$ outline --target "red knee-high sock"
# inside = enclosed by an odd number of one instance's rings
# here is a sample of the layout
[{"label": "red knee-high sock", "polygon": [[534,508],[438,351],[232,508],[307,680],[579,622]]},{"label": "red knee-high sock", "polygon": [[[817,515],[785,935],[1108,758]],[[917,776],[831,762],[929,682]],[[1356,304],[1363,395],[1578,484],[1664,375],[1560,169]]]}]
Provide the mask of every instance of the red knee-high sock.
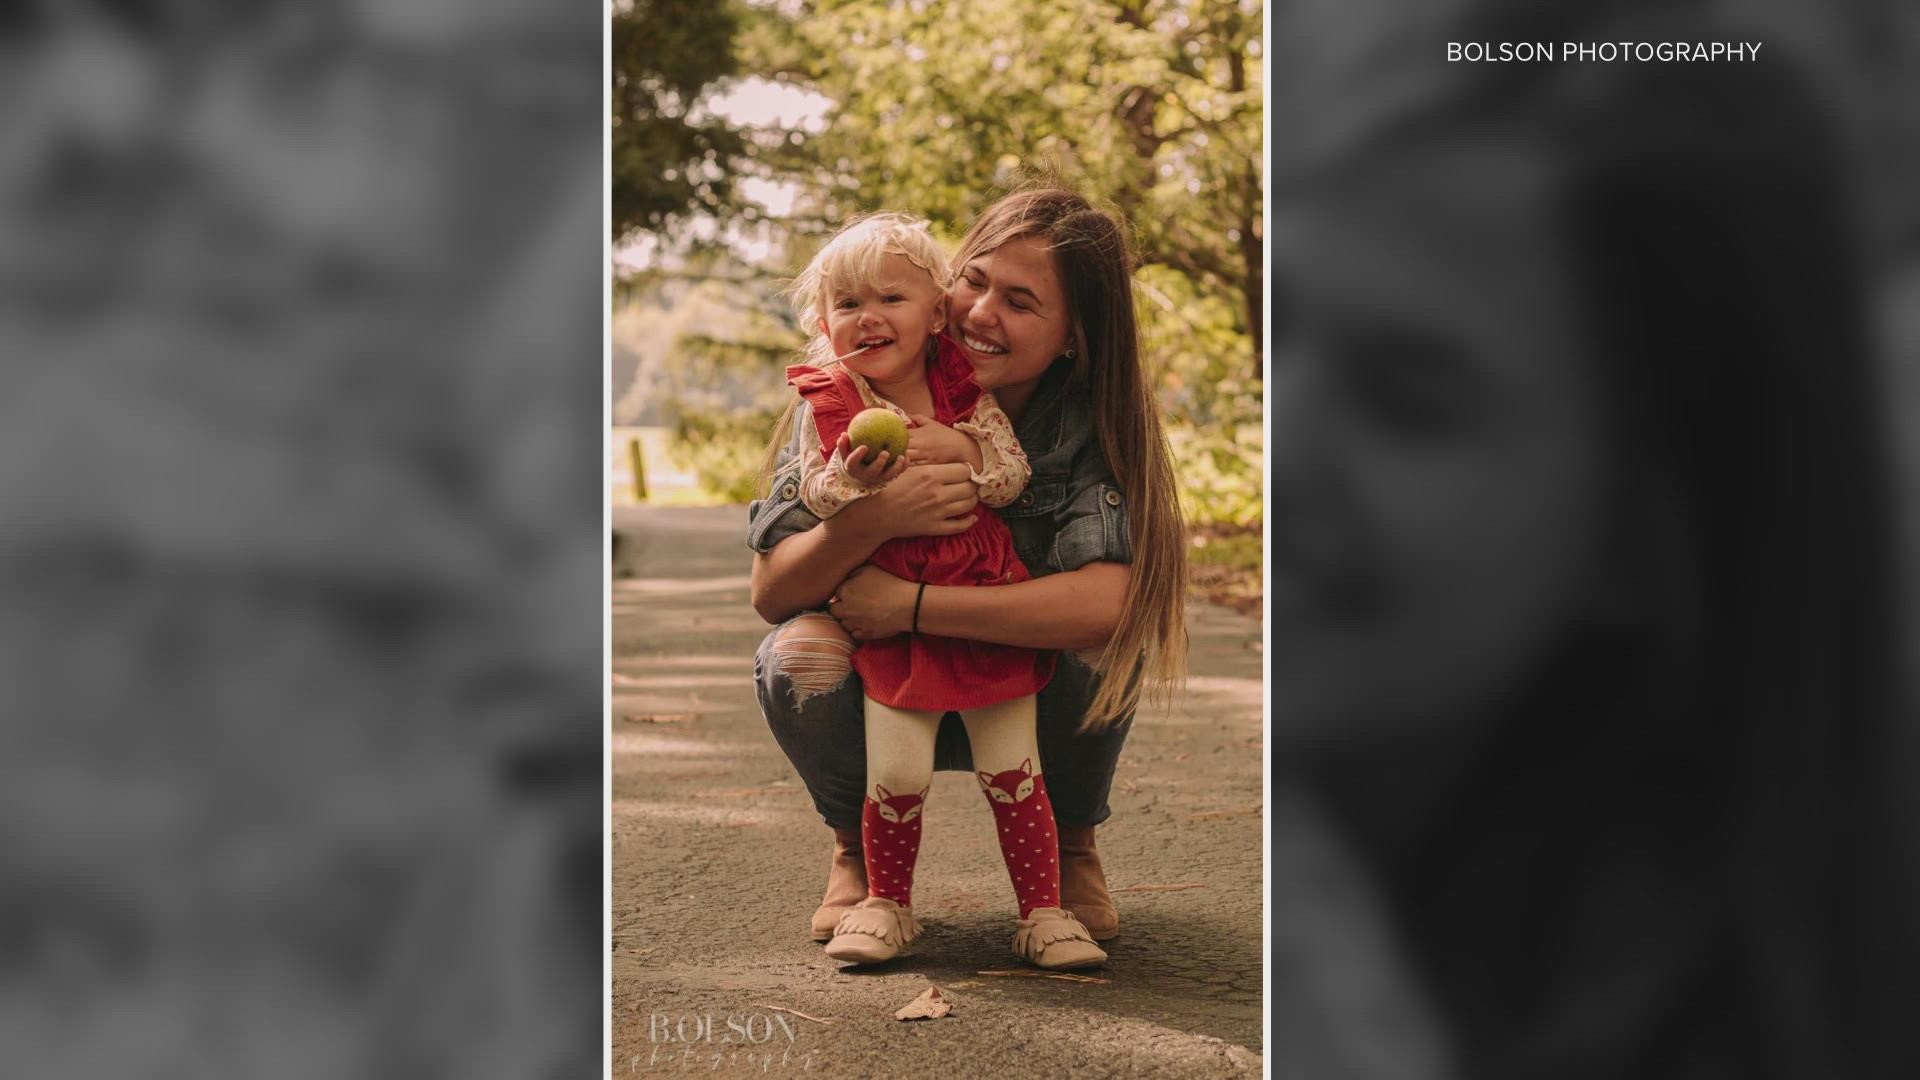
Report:
[{"label": "red knee-high sock", "polygon": [[910,907],[913,877],[921,835],[921,809],[929,787],[916,794],[895,795],[878,783],[864,801],[862,825],[863,854],[868,876],[869,896],[889,899],[904,907]]},{"label": "red knee-high sock", "polygon": [[1060,907],[1059,848],[1053,809],[1047,793],[1044,775],[1034,775],[1030,757],[1018,768],[991,775],[981,770],[977,774],[994,812],[1001,848],[1018,900],[1021,918],[1026,918],[1034,908]]}]

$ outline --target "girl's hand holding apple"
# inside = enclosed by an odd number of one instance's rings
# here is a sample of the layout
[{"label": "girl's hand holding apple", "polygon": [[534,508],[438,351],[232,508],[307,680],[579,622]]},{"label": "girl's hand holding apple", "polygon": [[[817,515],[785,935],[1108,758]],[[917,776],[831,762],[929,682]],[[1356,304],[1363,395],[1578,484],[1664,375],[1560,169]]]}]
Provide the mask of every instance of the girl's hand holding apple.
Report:
[{"label": "girl's hand holding apple", "polygon": [[886,450],[875,452],[868,446],[853,446],[848,436],[842,433],[835,448],[844,464],[848,475],[857,482],[868,487],[880,487],[902,474],[908,463],[908,457],[892,454]]}]

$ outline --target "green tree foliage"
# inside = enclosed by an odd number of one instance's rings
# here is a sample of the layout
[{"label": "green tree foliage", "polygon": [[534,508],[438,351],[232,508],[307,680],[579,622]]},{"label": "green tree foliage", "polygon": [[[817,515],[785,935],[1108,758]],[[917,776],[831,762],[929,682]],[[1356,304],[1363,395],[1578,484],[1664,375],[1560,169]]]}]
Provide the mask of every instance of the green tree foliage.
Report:
[{"label": "green tree foliage", "polygon": [[616,240],[637,231],[667,232],[692,211],[721,215],[743,211],[734,201],[734,180],[745,146],[740,134],[724,121],[703,114],[697,105],[704,90],[718,80],[738,73],[734,44],[740,18],[726,0],[623,0],[611,13],[612,81],[611,210]]},{"label": "green tree foliage", "polygon": [[[1148,356],[1165,411],[1190,516],[1201,525],[1243,526],[1259,522],[1262,472],[1260,314],[1264,297],[1261,203],[1262,77],[1260,5],[1252,0],[972,0],[964,4],[911,0],[783,0],[738,8],[732,41],[738,73],[812,90],[833,103],[817,128],[742,130],[740,171],[791,186],[794,204],[777,222],[781,244],[756,270],[773,278],[796,271],[825,236],[857,213],[885,208],[926,215],[951,243],[994,198],[1033,178],[1058,179],[1123,214],[1130,223],[1142,261],[1137,288]],[[770,299],[770,279],[737,291],[746,320],[680,338],[673,361],[687,370],[757,372],[780,398],[777,352],[782,336],[796,349],[804,334]],[[733,490],[739,479],[724,472],[754,459],[750,425],[722,423],[685,406],[676,412],[685,453],[718,470],[707,479],[714,490]]]},{"label": "green tree foliage", "polygon": [[1037,5],[1021,0],[974,0],[965,4],[818,0],[788,19],[767,21],[741,40],[749,69],[804,83],[836,102],[819,135],[769,141],[755,155],[775,171],[804,185],[817,218],[803,225],[830,230],[853,211],[910,208],[957,233],[996,195],[1032,173],[1056,176],[1127,212],[1146,263],[1178,269],[1207,294],[1230,300],[1235,329],[1246,337],[1245,370],[1257,377],[1264,256],[1260,220],[1262,114],[1259,4],[1250,0],[1065,0]]},{"label": "green tree foliage", "polygon": [[1158,375],[1156,387],[1188,519],[1199,526],[1252,526],[1262,521],[1264,467],[1263,384],[1246,370],[1247,337],[1237,329],[1230,299],[1208,294],[1189,276],[1168,266],[1147,266],[1137,274],[1136,294],[1143,335],[1143,348]]}]

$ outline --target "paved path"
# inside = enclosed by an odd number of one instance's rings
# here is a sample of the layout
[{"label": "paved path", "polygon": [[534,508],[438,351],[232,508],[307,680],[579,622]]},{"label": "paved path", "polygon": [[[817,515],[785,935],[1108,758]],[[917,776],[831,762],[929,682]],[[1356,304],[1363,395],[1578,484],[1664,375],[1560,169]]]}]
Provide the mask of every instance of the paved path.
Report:
[{"label": "paved path", "polygon": [[[806,923],[824,884],[830,836],[760,718],[750,682],[752,652],[766,629],[749,606],[743,508],[620,510],[625,577],[615,582],[613,613],[613,797],[614,1069],[618,1075],[695,1071],[733,1074],[807,1071],[817,1075],[1154,1075],[1258,1074],[1262,1049],[1261,705],[1259,623],[1214,606],[1194,611],[1192,678],[1172,715],[1141,718],[1116,777],[1113,820],[1099,834],[1112,885],[1120,887],[1200,882],[1204,888],[1119,894],[1124,926],[1101,984],[979,976],[978,971],[1019,969],[1007,950],[1013,927],[1013,899],[977,787],[964,773],[937,774],[916,887],[916,909],[930,928],[910,957],[873,973],[843,974],[808,937]],[[952,1017],[910,1024],[891,1017],[932,980],[958,1000]],[[771,1005],[835,1021],[825,1026],[772,1010]]]}]

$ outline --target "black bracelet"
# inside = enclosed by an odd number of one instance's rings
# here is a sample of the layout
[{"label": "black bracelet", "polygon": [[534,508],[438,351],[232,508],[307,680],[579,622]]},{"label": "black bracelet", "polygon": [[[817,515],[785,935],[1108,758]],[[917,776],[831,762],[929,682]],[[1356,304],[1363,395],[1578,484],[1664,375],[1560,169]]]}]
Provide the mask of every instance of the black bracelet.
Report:
[{"label": "black bracelet", "polygon": [[912,621],[912,632],[918,634],[918,620],[927,582],[921,581],[917,592]]}]

